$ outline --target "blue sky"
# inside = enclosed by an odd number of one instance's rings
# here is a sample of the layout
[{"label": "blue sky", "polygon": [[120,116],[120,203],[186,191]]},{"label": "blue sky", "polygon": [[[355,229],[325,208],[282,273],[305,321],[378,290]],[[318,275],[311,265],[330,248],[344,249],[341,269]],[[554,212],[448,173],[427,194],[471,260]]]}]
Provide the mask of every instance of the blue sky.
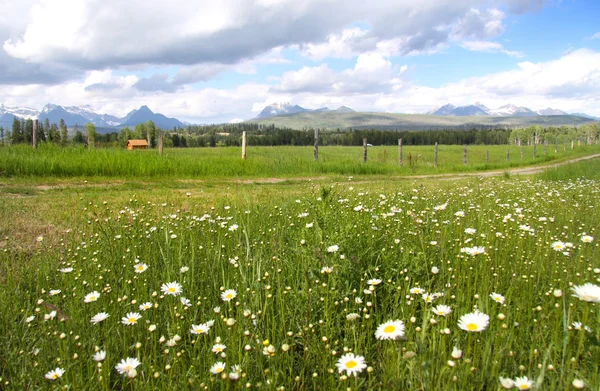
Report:
[{"label": "blue sky", "polygon": [[89,104],[97,111],[120,116],[144,104],[158,112],[192,122],[207,123],[253,118],[267,104],[286,101],[309,108],[348,106],[361,111],[422,113],[445,103],[464,105],[479,101],[493,109],[508,103],[539,109],[548,107],[600,116],[600,22],[600,0],[374,0],[367,2],[356,0],[256,0],[224,0],[219,2],[174,0],[166,10],[163,2],[140,0],[99,2],[84,0],[7,0],[0,19],[0,104],[40,108],[47,103],[70,105]]}]

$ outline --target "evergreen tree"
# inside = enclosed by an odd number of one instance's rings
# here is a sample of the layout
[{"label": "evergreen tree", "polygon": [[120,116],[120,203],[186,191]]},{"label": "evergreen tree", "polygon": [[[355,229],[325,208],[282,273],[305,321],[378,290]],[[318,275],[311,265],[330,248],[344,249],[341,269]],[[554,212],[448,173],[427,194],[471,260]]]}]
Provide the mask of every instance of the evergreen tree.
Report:
[{"label": "evergreen tree", "polygon": [[59,126],[60,128],[60,142],[63,146],[66,145],[68,138],[68,130],[64,120],[61,117]]},{"label": "evergreen tree", "polygon": [[33,136],[33,120],[31,119],[27,119],[23,128],[24,130],[25,142],[28,144],[32,144]]},{"label": "evergreen tree", "polygon": [[50,128],[49,135],[49,141],[52,143],[57,144],[61,142],[60,137],[57,125],[54,123],[53,123]]},{"label": "evergreen tree", "polygon": [[14,117],[12,128],[12,144],[16,144],[21,143],[23,142],[21,130],[21,124],[20,120],[16,117]]},{"label": "evergreen tree", "polygon": [[5,138],[4,128],[2,127],[0,127],[0,137],[2,141],[2,144],[4,144],[4,136]]},{"label": "evergreen tree", "polygon": [[82,133],[76,126],[75,133],[73,138],[73,142],[78,143],[84,143],[85,141]]}]

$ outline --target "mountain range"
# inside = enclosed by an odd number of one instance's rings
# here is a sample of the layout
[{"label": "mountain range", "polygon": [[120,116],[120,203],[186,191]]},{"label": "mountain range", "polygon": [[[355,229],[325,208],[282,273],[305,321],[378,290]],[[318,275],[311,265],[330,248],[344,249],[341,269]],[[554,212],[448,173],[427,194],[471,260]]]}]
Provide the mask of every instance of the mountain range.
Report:
[{"label": "mountain range", "polygon": [[50,123],[58,123],[62,118],[68,127],[72,127],[76,125],[82,127],[86,123],[91,122],[98,128],[119,128],[127,126],[133,127],[138,124],[152,120],[155,125],[163,129],[171,129],[177,127],[184,127],[184,123],[174,118],[169,118],[161,114],[153,112],[145,105],[136,110],[132,110],[125,117],[121,118],[107,114],[97,114],[89,105],[81,106],[63,106],[52,104],[47,104],[40,110],[23,107],[13,107],[0,104],[0,126],[7,127],[11,127],[15,117],[27,119],[37,119],[42,122],[48,119]]},{"label": "mountain range", "polygon": [[455,106],[449,103],[442,106],[435,107],[430,111],[426,113],[430,115],[445,116],[480,116],[503,117],[525,117],[548,116],[557,116],[570,115],[583,117],[596,120],[600,120],[600,118],[581,113],[568,113],[562,110],[549,108],[535,111],[528,108],[511,104],[507,104],[495,109],[490,109],[481,103],[477,102],[471,105],[459,106]]},{"label": "mountain range", "polygon": [[350,108],[345,106],[341,106],[335,110],[331,110],[327,107],[324,107],[313,110],[307,109],[297,105],[293,105],[288,102],[282,103],[275,103],[267,106],[260,112],[256,118],[259,119],[267,118],[275,116],[284,115],[288,115],[306,112],[356,112]]}]

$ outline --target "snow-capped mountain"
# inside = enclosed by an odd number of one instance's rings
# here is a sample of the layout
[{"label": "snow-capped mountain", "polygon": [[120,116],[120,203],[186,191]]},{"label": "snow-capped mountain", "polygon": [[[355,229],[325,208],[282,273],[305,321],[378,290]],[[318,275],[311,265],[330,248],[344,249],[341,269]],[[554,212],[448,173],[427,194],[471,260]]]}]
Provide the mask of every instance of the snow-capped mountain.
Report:
[{"label": "snow-capped mountain", "polygon": [[540,115],[569,115],[569,114],[561,110],[549,108],[546,109],[538,110],[535,112]]},{"label": "snow-capped mountain", "polygon": [[525,107],[521,107],[511,104],[507,104],[489,112],[489,115],[494,116],[509,116],[524,117],[528,117],[540,115],[530,109]]},{"label": "snow-capped mountain", "polygon": [[[490,109],[481,103],[477,102],[472,105],[458,106],[458,107],[451,104],[435,107],[430,111],[427,114],[442,116],[484,116],[507,117],[532,117],[540,115],[548,116],[561,115],[569,115],[569,114],[561,110],[549,108],[534,111],[526,107],[518,106],[511,104],[507,104],[495,109]],[[581,116],[591,118],[595,118],[588,115],[577,113],[571,115]]]},{"label": "snow-capped mountain", "polygon": [[292,105],[288,102],[283,103],[274,103],[265,107],[259,114],[256,118],[266,118],[274,116],[289,114],[293,114],[308,111],[310,111],[297,105]]},{"label": "snow-capped mountain", "polygon": [[39,111],[37,110],[25,107],[19,107],[5,106],[0,103],[0,115],[7,114],[11,114],[18,117],[26,119],[35,119],[38,117]]},{"label": "snow-capped mountain", "polygon": [[52,104],[46,104],[39,113],[38,120],[42,121],[48,119],[50,123],[58,123],[62,118],[68,126],[81,125],[90,122],[99,127],[112,127],[119,126],[122,121],[117,117],[106,114],[96,114],[91,107],[87,105],[83,106],[63,106]]},{"label": "snow-capped mountain", "polygon": [[280,115],[293,114],[304,112],[332,112],[330,111],[339,112],[355,112],[354,110],[346,106],[340,106],[335,110],[331,110],[327,107],[323,107],[313,110],[307,109],[302,107],[298,105],[293,105],[288,102],[282,103],[275,103],[267,106],[260,112],[256,118],[266,118]]},{"label": "snow-capped mountain", "polygon": [[442,116],[447,116],[452,115],[453,111],[453,110],[457,107],[453,105],[448,103],[448,104],[441,106],[437,106],[435,107],[430,111],[425,114],[437,115]]},{"label": "snow-capped mountain", "polygon": [[170,129],[180,126],[184,126],[184,123],[176,119],[167,117],[158,113],[154,113],[146,106],[142,106],[140,109],[131,111],[128,115],[122,118],[107,114],[97,114],[90,105],[78,106],[64,106],[53,104],[47,104],[40,110],[23,107],[13,107],[0,104],[0,113],[1,121],[0,126],[7,127],[11,125],[15,117],[26,119],[37,119],[41,121],[47,120],[51,123],[59,123],[61,119],[65,121],[66,125],[70,127],[77,125],[82,126],[86,123],[91,122],[97,127],[104,128],[108,128],[128,126],[133,126],[151,120],[159,127],[163,129]]}]

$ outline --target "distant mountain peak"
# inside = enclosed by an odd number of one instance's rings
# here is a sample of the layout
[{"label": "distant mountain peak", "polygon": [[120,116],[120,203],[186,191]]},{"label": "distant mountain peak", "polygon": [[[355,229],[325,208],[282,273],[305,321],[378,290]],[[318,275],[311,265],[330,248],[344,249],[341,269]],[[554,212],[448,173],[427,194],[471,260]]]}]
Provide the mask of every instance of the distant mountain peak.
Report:
[{"label": "distant mountain peak", "polygon": [[[325,112],[332,111],[328,107],[323,107],[313,110],[307,109],[302,107],[298,105],[293,105],[289,102],[280,102],[274,103],[268,105],[258,114],[257,119],[266,118],[281,115],[287,115],[300,113],[305,112]],[[356,112],[349,107],[342,105],[333,111],[338,112]]]},{"label": "distant mountain peak", "polygon": [[274,116],[289,114],[293,114],[308,111],[310,111],[297,105],[293,105],[288,102],[283,102],[279,103],[273,103],[265,107],[259,114],[256,118],[266,118]]}]

